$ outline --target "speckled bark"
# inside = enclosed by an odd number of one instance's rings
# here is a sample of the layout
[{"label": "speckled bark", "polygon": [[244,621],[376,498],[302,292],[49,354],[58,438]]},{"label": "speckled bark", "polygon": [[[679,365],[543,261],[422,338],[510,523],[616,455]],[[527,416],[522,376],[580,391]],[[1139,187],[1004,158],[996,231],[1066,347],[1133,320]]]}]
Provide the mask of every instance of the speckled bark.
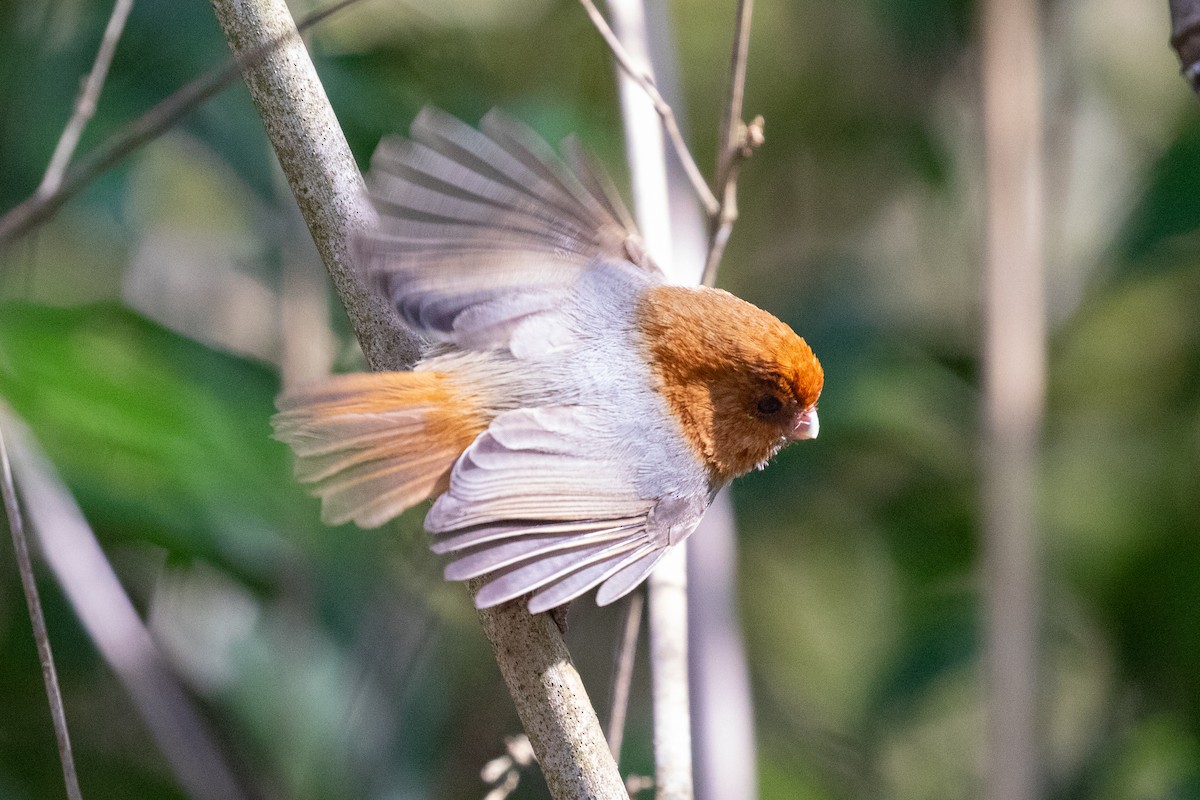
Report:
[{"label": "speckled bark", "polygon": [[[280,42],[278,49],[245,71],[245,79],[283,169],[369,363],[375,371],[410,367],[418,352],[419,341],[405,329],[383,298],[367,290],[352,267],[351,241],[354,233],[373,223],[374,213],[365,199],[362,179],[289,11],[282,0],[213,0],[214,10],[235,54],[245,55],[270,42]],[[627,795],[594,711],[556,625],[548,614],[530,615],[520,603],[512,603],[478,612],[553,796],[558,799],[627,800]]]},{"label": "speckled bark", "polygon": [[[529,615],[522,600],[479,612],[480,617],[527,734],[536,752],[552,796],[556,798],[594,798],[605,800],[627,800],[627,794],[593,708],[551,614]],[[483,584],[473,580],[470,585],[473,592]]]},{"label": "speckled bark", "polygon": [[244,58],[274,44],[273,50],[244,70],[244,78],[282,168],[318,250],[345,308],[369,364],[374,369],[404,369],[417,360],[419,340],[406,330],[382,296],[368,290],[353,267],[352,236],[375,222],[374,212],[366,198],[364,182],[286,4],[279,0],[213,0],[214,10],[235,55]]}]

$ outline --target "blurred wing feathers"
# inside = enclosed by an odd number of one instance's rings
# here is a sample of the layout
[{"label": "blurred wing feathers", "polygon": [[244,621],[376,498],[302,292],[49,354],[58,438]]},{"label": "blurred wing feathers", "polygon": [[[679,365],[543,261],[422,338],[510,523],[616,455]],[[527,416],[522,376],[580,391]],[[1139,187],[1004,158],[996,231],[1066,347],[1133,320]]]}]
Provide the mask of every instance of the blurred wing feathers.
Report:
[{"label": "blurred wing feathers", "polygon": [[[615,185],[605,170],[573,134],[562,141],[561,147],[568,165],[591,196],[601,203],[609,216],[617,221],[629,231],[636,231],[636,224],[625,206]],[[634,261],[640,266],[653,271],[657,269],[648,259],[643,262]]]},{"label": "blurred wing feathers", "polygon": [[569,169],[539,137],[516,121],[494,110],[484,119],[481,132],[440,111],[426,107],[412,124],[412,140],[394,138],[383,141],[373,158],[369,186],[381,223],[358,242],[365,269],[381,285],[408,324],[431,335],[471,348],[503,347],[518,322],[561,307],[567,292],[584,271],[599,261],[632,262],[632,271],[656,282],[663,276],[645,255],[629,216],[607,177],[572,145]]}]

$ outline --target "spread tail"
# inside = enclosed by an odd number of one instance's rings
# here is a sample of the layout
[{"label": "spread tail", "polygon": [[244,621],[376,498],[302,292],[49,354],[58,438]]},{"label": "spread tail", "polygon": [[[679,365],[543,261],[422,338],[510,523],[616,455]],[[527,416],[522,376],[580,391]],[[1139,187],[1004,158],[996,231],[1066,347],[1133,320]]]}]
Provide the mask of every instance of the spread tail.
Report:
[{"label": "spread tail", "polygon": [[272,419],[276,438],[290,445],[296,456],[296,477],[301,482],[314,484],[313,493],[322,499],[322,520],[332,526],[352,520],[363,528],[377,527],[415,504],[446,490],[453,463],[490,422],[479,397],[457,386],[451,377],[429,371],[343,375],[281,396],[276,403],[280,411]]}]

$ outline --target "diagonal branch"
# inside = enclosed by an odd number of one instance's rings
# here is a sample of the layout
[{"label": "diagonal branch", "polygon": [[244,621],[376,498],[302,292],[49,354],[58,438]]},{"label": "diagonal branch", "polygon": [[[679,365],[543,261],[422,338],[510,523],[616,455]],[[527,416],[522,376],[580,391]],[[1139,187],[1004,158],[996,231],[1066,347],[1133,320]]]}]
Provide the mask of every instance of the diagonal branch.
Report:
[{"label": "diagonal branch", "polygon": [[[282,168],[373,370],[394,370],[409,367],[418,353],[416,338],[404,328],[383,297],[367,289],[352,264],[352,239],[374,221],[361,177],[313,65],[283,0],[212,0],[216,15],[239,62],[266,42],[283,42],[263,59],[245,66],[244,76]],[[553,797],[562,799],[576,797],[623,799],[627,797],[598,720],[551,615],[529,614],[523,602],[512,602],[478,613]]]},{"label": "diagonal branch", "polygon": [[9,457],[2,430],[0,430],[0,491],[14,545],[14,551],[36,643],[64,776],[66,791],[69,800],[82,800],[65,714],[63,702],[50,642],[34,574],[22,518],[14,488]]},{"label": "diagonal branch", "polygon": [[674,111],[661,94],[651,74],[645,69],[640,68],[594,4],[593,0],[579,0],[626,75],[638,85],[651,101],[685,173],[705,211],[710,229],[708,247],[701,283],[712,287],[726,245],[737,217],[736,184],[741,164],[763,143],[764,120],[760,115],[747,125],[742,119],[753,0],[738,0],[733,47],[730,65],[729,100],[723,113],[722,140],[717,159],[717,185],[720,199],[708,186],[683,138]]}]

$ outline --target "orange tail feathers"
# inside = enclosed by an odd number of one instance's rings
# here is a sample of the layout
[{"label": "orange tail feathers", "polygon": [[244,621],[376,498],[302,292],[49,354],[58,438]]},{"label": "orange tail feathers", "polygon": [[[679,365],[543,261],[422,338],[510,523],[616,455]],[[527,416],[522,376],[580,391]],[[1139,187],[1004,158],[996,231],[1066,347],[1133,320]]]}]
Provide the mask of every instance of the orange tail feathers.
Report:
[{"label": "orange tail feathers", "polygon": [[314,484],[313,493],[322,499],[322,520],[334,526],[352,520],[364,528],[377,527],[417,503],[445,491],[454,462],[491,421],[479,397],[457,386],[452,378],[434,371],[343,375],[281,396],[276,403],[280,411],[272,419],[276,438],[290,445],[296,456],[296,476],[299,481]]}]

